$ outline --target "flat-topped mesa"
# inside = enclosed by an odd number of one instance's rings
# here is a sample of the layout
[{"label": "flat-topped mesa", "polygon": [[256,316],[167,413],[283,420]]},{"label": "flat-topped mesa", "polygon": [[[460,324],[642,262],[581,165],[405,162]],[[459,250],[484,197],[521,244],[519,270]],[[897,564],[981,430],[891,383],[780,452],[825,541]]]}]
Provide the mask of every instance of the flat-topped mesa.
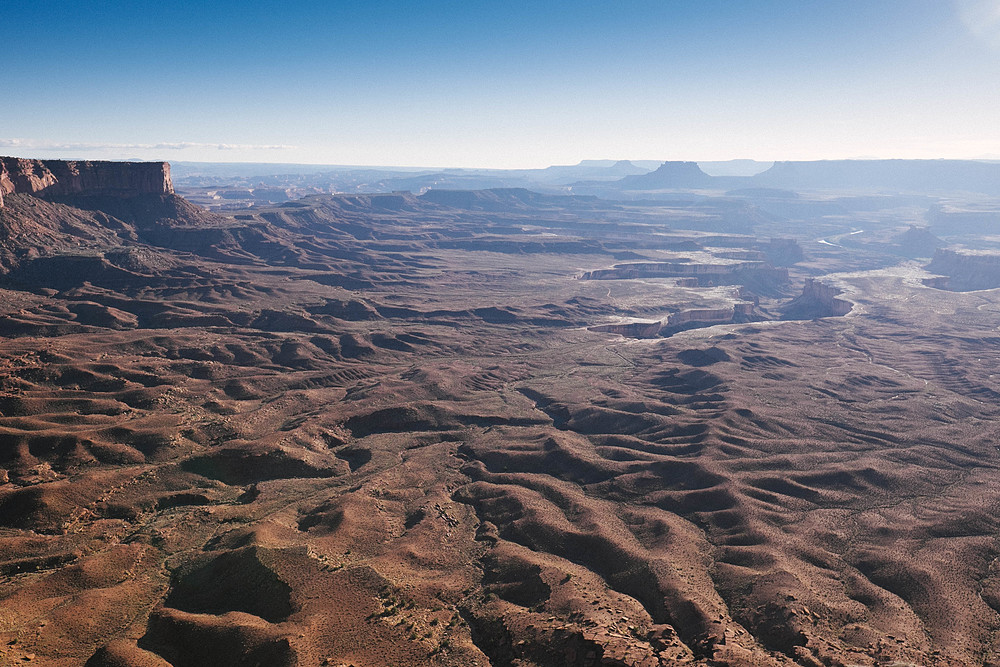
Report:
[{"label": "flat-topped mesa", "polygon": [[627,176],[618,181],[624,188],[641,189],[703,188],[712,186],[715,182],[713,178],[701,170],[696,162],[666,161],[657,170],[644,174]]},{"label": "flat-topped mesa", "polygon": [[924,283],[932,287],[957,291],[967,291],[1000,288],[1000,252],[993,250],[977,250],[959,247],[937,248],[931,263],[925,269],[944,277],[924,279]]},{"label": "flat-topped mesa", "polygon": [[789,280],[787,268],[776,268],[763,261],[739,261],[733,260],[726,263],[670,262],[634,262],[618,264],[610,268],[587,271],[578,277],[582,280],[613,280],[655,278],[681,278],[680,285],[687,286],[712,287],[722,285],[744,285],[758,294],[770,294]]},{"label": "flat-topped mesa", "polygon": [[680,326],[695,322],[707,325],[745,321],[753,317],[754,303],[740,302],[724,308],[704,309],[689,309],[670,314],[666,322],[666,326]]},{"label": "flat-topped mesa", "polygon": [[15,193],[24,193],[36,196],[91,195],[106,195],[129,196],[148,194],[162,195],[174,193],[168,162],[131,162],[40,160],[9,157],[0,157],[0,206],[3,206],[3,195]]},{"label": "flat-topped mesa", "polygon": [[751,302],[739,302],[719,308],[689,309],[670,314],[666,319],[654,322],[642,321],[626,322],[592,326],[587,329],[596,332],[612,333],[631,338],[653,338],[659,336],[670,336],[682,330],[712,326],[718,324],[744,323],[764,319],[755,312],[755,304]]}]

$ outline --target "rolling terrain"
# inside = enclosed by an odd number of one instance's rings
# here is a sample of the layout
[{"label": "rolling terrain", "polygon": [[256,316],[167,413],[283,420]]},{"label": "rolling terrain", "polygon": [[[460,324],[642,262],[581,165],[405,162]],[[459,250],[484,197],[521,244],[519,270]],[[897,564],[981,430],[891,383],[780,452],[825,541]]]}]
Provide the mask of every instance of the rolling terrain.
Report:
[{"label": "rolling terrain", "polygon": [[[993,288],[995,204],[980,198],[777,194],[772,190],[627,203],[511,189],[315,196],[221,215],[198,208],[172,192],[169,180],[119,178],[96,163],[72,163],[80,187],[66,185],[62,164],[8,164],[8,172],[38,177],[0,182],[0,663],[67,666],[378,665],[770,665],[1000,665],[1000,481],[999,293]],[[974,233],[944,215],[972,207],[982,215]],[[975,249],[937,250],[957,240]]]}]

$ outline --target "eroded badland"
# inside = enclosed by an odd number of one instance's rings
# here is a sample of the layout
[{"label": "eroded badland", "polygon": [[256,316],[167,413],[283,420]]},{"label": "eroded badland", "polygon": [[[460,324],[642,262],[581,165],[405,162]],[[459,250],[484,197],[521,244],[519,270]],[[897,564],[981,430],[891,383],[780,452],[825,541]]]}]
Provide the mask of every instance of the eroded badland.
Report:
[{"label": "eroded badland", "polygon": [[749,189],[651,200],[540,195],[524,190],[315,196],[223,215],[198,208],[174,193],[166,166],[3,160],[0,184],[0,663],[62,666],[383,665],[958,665],[1000,664],[1000,378],[1000,261],[994,251],[1000,208],[991,194],[885,194]]}]

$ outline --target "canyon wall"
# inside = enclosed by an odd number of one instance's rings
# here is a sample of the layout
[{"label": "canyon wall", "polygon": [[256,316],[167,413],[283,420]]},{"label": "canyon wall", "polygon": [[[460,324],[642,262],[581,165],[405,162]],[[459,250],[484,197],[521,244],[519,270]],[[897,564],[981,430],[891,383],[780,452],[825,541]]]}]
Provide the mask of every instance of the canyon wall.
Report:
[{"label": "canyon wall", "polygon": [[709,264],[689,262],[634,262],[615,265],[611,268],[592,270],[578,276],[583,280],[620,280],[650,278],[680,278],[678,285],[687,286],[710,287],[721,285],[743,285],[756,294],[774,294],[779,286],[789,282],[788,270],[784,268],[776,268],[762,261],[737,261],[725,264]]},{"label": "canyon wall", "polygon": [[711,326],[717,324],[737,323],[755,320],[754,311],[755,304],[750,302],[738,302],[728,307],[685,310],[670,314],[666,320],[651,322],[633,322],[599,325],[588,327],[589,331],[612,333],[632,338],[652,338],[662,335],[668,336],[685,329]]},{"label": "canyon wall", "polygon": [[587,328],[591,331],[617,334],[625,337],[634,338],[653,338],[658,336],[664,325],[664,321],[657,321],[655,322],[631,322],[601,325],[592,326]]},{"label": "canyon wall", "polygon": [[714,324],[728,323],[733,321],[736,312],[734,307],[727,308],[707,309],[696,309],[684,310],[670,315],[665,323],[669,326],[679,326],[688,324],[694,322],[703,323],[707,325]]},{"label": "canyon wall", "polygon": [[170,176],[170,165],[165,162],[124,162],[88,161],[39,160],[8,157],[0,157],[0,206],[4,205],[2,196],[14,193],[24,193],[39,196],[58,196],[78,194],[113,195],[131,196],[141,194],[170,194],[174,192]]},{"label": "canyon wall", "polygon": [[722,264],[711,264],[688,262],[633,262],[617,265],[608,269],[597,269],[583,273],[579,278],[585,280],[613,280],[658,277],[679,277],[694,276],[720,280],[725,276],[732,276],[741,272],[766,269],[764,263],[759,261],[745,261]]},{"label": "canyon wall", "polygon": [[853,310],[853,302],[838,297],[843,291],[832,285],[810,278],[806,278],[802,293],[781,309],[782,319],[812,319],[846,315]]},{"label": "canyon wall", "polygon": [[937,248],[932,261],[926,268],[929,272],[948,277],[944,279],[929,279],[924,282],[930,286],[957,291],[967,291],[1000,288],[1000,253],[993,251],[979,251],[970,249],[953,247],[951,248]]}]

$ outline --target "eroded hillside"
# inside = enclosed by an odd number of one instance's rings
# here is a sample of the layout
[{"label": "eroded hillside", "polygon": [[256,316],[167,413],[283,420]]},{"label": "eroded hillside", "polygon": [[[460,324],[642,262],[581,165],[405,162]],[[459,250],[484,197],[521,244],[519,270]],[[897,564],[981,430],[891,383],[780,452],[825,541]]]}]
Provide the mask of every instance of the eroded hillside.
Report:
[{"label": "eroded hillside", "polygon": [[995,291],[949,293],[924,285],[932,276],[876,242],[853,249],[823,228],[802,228],[783,240],[753,233],[781,223],[749,203],[733,201],[632,205],[501,191],[419,197],[407,194],[314,197],[225,217],[208,214],[167,192],[8,193],[0,215],[6,234],[0,324],[0,646],[4,661],[59,665],[673,665],[993,664],[1000,625],[996,542],[998,385],[990,371],[1000,354]]}]

